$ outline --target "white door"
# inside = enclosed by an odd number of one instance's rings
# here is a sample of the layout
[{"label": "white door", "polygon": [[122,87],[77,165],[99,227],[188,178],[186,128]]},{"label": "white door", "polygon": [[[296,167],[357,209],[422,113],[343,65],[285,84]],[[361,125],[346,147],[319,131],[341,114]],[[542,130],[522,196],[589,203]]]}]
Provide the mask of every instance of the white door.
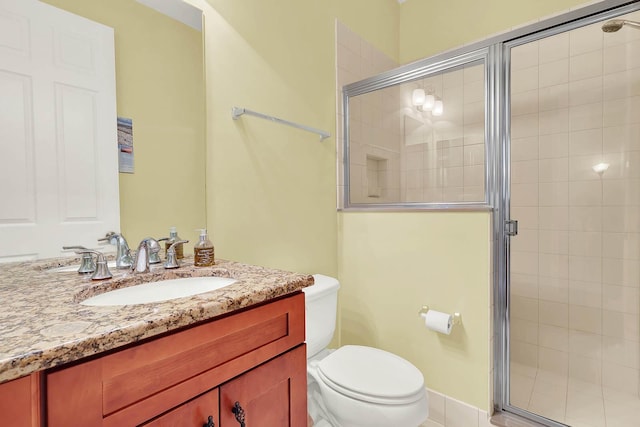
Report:
[{"label": "white door", "polygon": [[115,87],[115,65],[113,29],[34,0],[0,0],[0,262],[60,256],[62,245],[81,245],[97,248],[97,239],[109,231],[119,231],[119,203]]}]

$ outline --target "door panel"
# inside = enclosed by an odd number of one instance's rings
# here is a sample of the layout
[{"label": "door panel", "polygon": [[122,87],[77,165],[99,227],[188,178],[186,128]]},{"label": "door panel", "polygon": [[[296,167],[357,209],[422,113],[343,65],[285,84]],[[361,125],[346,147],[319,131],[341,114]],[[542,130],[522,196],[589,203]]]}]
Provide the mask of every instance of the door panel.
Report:
[{"label": "door panel", "polygon": [[220,387],[220,419],[222,427],[239,427],[233,411],[236,401],[244,411],[246,426],[268,426],[291,427],[305,426],[307,422],[306,409],[306,347],[302,345],[242,375]]},{"label": "door panel", "polygon": [[56,84],[55,88],[56,104],[56,123],[58,147],[59,192],[60,198],[61,220],[65,222],[76,220],[98,220],[98,197],[99,193],[96,172],[93,166],[96,161],[96,142],[93,136],[98,131],[96,120],[96,93],[82,88]]},{"label": "door panel", "polygon": [[0,203],[0,222],[4,224],[14,223],[33,224],[35,220],[35,190],[34,175],[35,171],[34,154],[31,77],[16,73],[0,71],[0,99],[4,99],[0,106],[0,140],[9,142],[0,144],[0,156],[3,166],[0,170],[0,182],[12,185],[0,185],[0,200],[11,200],[11,203]]},{"label": "door panel", "polygon": [[140,427],[199,427],[206,426],[210,416],[214,426],[219,426],[218,413],[218,389],[216,388],[162,415],[151,421],[141,424]]}]

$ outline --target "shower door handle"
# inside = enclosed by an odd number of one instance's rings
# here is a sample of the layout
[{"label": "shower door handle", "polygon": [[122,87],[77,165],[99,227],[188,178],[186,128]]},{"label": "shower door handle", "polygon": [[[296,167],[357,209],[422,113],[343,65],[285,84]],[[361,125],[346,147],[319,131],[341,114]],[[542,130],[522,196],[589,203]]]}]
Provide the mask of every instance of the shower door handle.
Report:
[{"label": "shower door handle", "polygon": [[516,220],[506,220],[505,223],[505,234],[510,237],[516,236],[518,233],[518,221]]}]

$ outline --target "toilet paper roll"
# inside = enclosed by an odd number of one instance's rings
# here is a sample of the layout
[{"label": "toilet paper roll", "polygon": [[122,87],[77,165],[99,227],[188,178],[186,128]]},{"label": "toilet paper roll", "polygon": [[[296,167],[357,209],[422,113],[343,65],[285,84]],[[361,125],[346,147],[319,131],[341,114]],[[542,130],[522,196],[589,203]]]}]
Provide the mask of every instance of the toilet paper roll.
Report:
[{"label": "toilet paper roll", "polygon": [[453,322],[453,316],[447,313],[440,312],[433,310],[429,310],[426,314],[422,314],[425,320],[425,326],[429,329],[441,333],[448,335],[451,333]]}]

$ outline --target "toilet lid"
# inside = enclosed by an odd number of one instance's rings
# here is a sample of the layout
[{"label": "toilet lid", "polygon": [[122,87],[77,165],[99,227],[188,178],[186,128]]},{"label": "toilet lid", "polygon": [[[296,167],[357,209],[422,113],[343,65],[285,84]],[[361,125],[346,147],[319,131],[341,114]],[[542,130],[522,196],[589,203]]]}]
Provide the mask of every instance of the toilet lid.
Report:
[{"label": "toilet lid", "polygon": [[414,402],[424,394],[424,379],[422,373],[411,363],[396,355],[379,349],[362,346],[344,346],[335,351],[318,363],[318,371],[325,383],[336,391],[354,398],[366,401],[389,404],[400,404]]}]

